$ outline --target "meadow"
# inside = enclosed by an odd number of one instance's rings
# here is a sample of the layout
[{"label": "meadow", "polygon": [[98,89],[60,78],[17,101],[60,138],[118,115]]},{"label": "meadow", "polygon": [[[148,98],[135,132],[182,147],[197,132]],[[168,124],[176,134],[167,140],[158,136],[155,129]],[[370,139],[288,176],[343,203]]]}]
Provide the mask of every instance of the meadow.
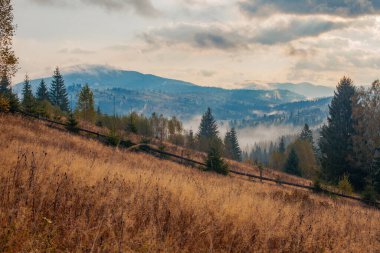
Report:
[{"label": "meadow", "polygon": [[67,133],[34,121],[10,115],[0,115],[0,252],[375,252],[380,252],[380,212],[358,203],[331,198],[287,187],[246,181],[236,177],[216,175],[144,154],[108,147],[96,141]]}]

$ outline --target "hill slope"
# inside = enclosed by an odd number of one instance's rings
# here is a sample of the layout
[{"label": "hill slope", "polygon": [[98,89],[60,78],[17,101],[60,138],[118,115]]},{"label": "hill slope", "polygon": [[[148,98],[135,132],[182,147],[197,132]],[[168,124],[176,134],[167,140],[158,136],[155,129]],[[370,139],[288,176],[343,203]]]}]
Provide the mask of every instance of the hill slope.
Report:
[{"label": "hill slope", "polygon": [[203,172],[142,154],[130,153],[104,146],[95,141],[68,134],[22,118],[0,115],[0,147],[2,151],[0,158],[0,195],[4,196],[0,201],[0,250],[6,252],[69,251],[172,252],[280,252],[364,252],[375,252],[380,247],[379,212],[338,200],[334,200],[282,187],[249,182],[230,177],[225,177]]},{"label": "hill slope", "polygon": [[[85,83],[88,83],[94,91],[96,104],[99,105],[103,112],[113,114],[113,99],[115,96],[116,102],[116,110],[118,114],[126,114],[132,110],[149,115],[154,112],[162,113],[167,116],[171,116],[175,115],[184,120],[190,119],[203,113],[208,107],[212,107],[218,119],[223,120],[236,119],[240,119],[251,116],[253,110],[270,110],[272,106],[304,99],[306,97],[287,90],[233,90],[211,87],[204,87],[182,81],[164,78],[152,75],[148,75],[132,71],[128,71],[118,70],[100,66],[82,66],[73,69],[64,73],[64,78],[69,92],[69,96],[73,98],[73,103],[75,104],[78,92]],[[32,86],[35,91],[41,79],[36,79],[31,81]],[[17,93],[21,94],[22,84],[17,84],[14,89]],[[49,84],[51,83],[51,77],[44,80]]]},{"label": "hill slope", "polygon": [[305,82],[303,83],[296,83],[298,84],[290,83],[271,83],[263,85],[253,84],[246,85],[244,86],[248,89],[263,89],[264,86],[265,88],[266,89],[278,89],[287,90],[304,96],[311,99],[319,98],[324,97],[330,97],[334,95],[334,88],[329,87],[325,86],[312,84],[310,83]]}]

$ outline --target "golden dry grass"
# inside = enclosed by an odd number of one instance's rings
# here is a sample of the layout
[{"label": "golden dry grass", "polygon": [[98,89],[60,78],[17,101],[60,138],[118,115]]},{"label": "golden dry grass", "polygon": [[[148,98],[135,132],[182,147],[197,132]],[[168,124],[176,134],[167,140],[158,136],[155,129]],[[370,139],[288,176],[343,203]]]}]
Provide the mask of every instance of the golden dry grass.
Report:
[{"label": "golden dry grass", "polygon": [[289,188],[250,182],[231,177],[225,177],[203,172],[142,154],[130,153],[106,147],[97,142],[52,129],[38,123],[20,118],[1,115],[0,120],[0,226],[0,252],[380,252],[380,212],[340,200],[334,200]]}]

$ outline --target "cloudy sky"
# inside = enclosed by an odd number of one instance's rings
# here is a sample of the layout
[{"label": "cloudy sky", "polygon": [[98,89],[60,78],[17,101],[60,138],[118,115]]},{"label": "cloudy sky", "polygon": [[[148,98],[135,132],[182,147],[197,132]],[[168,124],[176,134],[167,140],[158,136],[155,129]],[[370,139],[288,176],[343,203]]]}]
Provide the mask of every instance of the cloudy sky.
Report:
[{"label": "cloudy sky", "polygon": [[15,47],[20,60],[20,70],[15,81],[20,81],[27,72],[32,78],[50,75],[54,66],[68,68],[75,65],[88,64],[105,65],[122,69],[139,71],[192,82],[203,85],[237,88],[250,83],[285,82],[311,82],[334,87],[341,76],[349,75],[359,84],[368,84],[380,77],[380,0],[165,0],[14,0],[15,20],[18,26],[15,42]]}]

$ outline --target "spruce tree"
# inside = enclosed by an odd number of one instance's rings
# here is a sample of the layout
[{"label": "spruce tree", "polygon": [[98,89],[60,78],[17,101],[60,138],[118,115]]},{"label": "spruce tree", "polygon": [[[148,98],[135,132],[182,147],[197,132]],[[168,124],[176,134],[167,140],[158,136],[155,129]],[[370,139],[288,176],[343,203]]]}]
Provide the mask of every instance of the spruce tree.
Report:
[{"label": "spruce tree", "polygon": [[282,136],[280,140],[278,151],[280,154],[284,154],[286,149],[285,144],[285,138]]},{"label": "spruce tree", "polygon": [[46,85],[44,80],[42,79],[38,87],[36,97],[38,101],[49,101],[49,93]]},{"label": "spruce tree", "polygon": [[213,171],[220,174],[227,175],[228,173],[228,166],[222,158],[221,152],[220,148],[219,143],[212,142],[210,145],[206,160],[206,170],[209,171]]},{"label": "spruce tree", "polygon": [[373,184],[375,189],[379,195],[380,197],[380,148],[378,148],[375,153],[372,165],[372,169],[370,175],[370,180],[368,181],[373,181],[369,183],[371,183]]},{"label": "spruce tree", "polygon": [[202,151],[207,152],[209,149],[211,142],[215,142],[219,143],[220,146],[222,143],[218,136],[219,130],[218,132],[218,127],[216,121],[213,116],[210,108],[208,108],[204,115],[202,117],[198,132],[197,137],[199,144],[199,149]]},{"label": "spruce tree", "polygon": [[11,85],[9,79],[6,75],[3,75],[0,81],[0,95],[2,96],[3,104],[6,105],[6,110],[2,110],[5,111],[16,112],[19,108],[19,101],[17,95],[12,92]]},{"label": "spruce tree", "polygon": [[295,175],[300,176],[301,176],[301,172],[299,166],[299,160],[296,152],[294,148],[292,148],[290,152],[287,160],[284,167],[284,172]]},{"label": "spruce tree", "polygon": [[68,96],[64,82],[62,75],[61,75],[58,67],[57,67],[54,72],[53,78],[50,89],[49,94],[50,100],[53,105],[59,107],[61,110],[65,112],[69,112],[69,103]]},{"label": "spruce tree", "polygon": [[76,120],[75,115],[71,112],[69,115],[69,116],[66,123],[66,129],[71,132],[76,133],[80,132],[79,131],[78,126],[78,121]]},{"label": "spruce tree", "polygon": [[305,125],[300,135],[300,139],[304,141],[308,141],[309,143],[313,145],[314,144],[312,131],[310,129],[308,124],[305,124]]},{"label": "spruce tree", "polygon": [[89,87],[87,83],[81,90],[78,99],[76,110],[76,114],[81,118],[86,121],[93,122],[95,121],[96,115],[94,104],[94,98],[93,93]]},{"label": "spruce tree", "polygon": [[23,97],[22,102],[21,104],[24,111],[28,113],[33,113],[35,108],[35,99],[32,92],[32,88],[29,79],[30,78],[26,75],[25,77],[23,89],[22,93]]},{"label": "spruce tree", "polygon": [[242,157],[242,152],[239,145],[237,136],[236,132],[234,128],[232,128],[231,131],[227,132],[225,136],[224,142],[225,150],[225,156],[229,158],[236,161],[241,161]]},{"label": "spruce tree", "polygon": [[337,183],[342,176],[346,174],[349,175],[351,181],[354,186],[358,186],[358,176],[352,168],[349,161],[350,156],[352,156],[352,137],[354,133],[354,127],[352,115],[352,100],[355,93],[355,88],[351,79],[344,76],[339,83],[333,99],[329,108],[329,114],[327,125],[322,127],[321,136],[319,143],[319,147],[321,156],[322,175],[326,180]]}]

